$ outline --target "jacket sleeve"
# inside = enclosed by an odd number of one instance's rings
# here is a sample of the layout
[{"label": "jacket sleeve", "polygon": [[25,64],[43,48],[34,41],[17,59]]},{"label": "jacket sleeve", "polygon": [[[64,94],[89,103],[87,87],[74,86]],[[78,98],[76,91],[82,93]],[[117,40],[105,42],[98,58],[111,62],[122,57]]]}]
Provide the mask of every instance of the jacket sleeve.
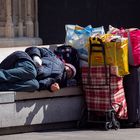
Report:
[{"label": "jacket sleeve", "polygon": [[33,58],[33,56],[37,56],[36,55],[40,57],[41,59],[41,53],[39,48],[37,47],[29,47],[27,48],[26,48],[25,52],[31,57]]},{"label": "jacket sleeve", "polygon": [[47,78],[39,81],[40,88],[38,89],[43,90],[47,90],[51,91],[51,86],[54,82],[55,84],[55,79],[53,78]]},{"label": "jacket sleeve", "polygon": [[53,77],[49,77],[44,79],[39,80],[40,90],[45,90],[46,89],[50,91],[52,90],[50,89],[52,84],[56,82],[57,83],[59,84],[60,88],[63,87],[61,81],[62,83],[62,74],[60,74],[57,76],[50,75]]}]

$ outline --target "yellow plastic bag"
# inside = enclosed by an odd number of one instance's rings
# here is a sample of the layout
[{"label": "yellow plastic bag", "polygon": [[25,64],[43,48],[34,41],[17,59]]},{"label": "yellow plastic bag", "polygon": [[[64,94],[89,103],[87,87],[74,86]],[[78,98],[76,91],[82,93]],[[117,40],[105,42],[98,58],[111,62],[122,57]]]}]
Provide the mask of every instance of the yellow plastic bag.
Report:
[{"label": "yellow plastic bag", "polygon": [[[117,40],[112,42],[107,42],[107,40],[104,35],[104,37],[102,39],[104,44],[105,52],[105,60],[107,65],[109,65],[113,66],[115,72],[116,70],[116,75],[119,76],[123,76],[129,74],[128,63],[128,39],[125,39],[123,38],[117,42]],[[93,66],[104,65],[104,57],[102,52],[93,52],[95,53],[91,53],[91,57],[88,58],[91,60],[91,65]],[[97,44],[101,43],[97,41],[98,40],[94,38],[89,38],[91,39],[91,43]],[[94,49],[94,50],[98,50],[101,48],[94,46],[93,45]],[[106,37],[108,36],[107,34]],[[88,50],[90,51],[89,48]]]},{"label": "yellow plastic bag", "polygon": [[[105,56],[106,64],[110,65],[114,65],[112,66],[116,65],[116,44],[113,42],[106,42],[107,38],[108,38],[112,35],[106,34],[102,36],[90,37],[89,40],[88,47],[88,51],[90,51],[90,45],[92,45],[92,47],[91,58],[89,58],[91,61],[91,65],[96,66],[100,65],[104,65],[104,59],[103,52],[101,47],[94,45],[97,44],[103,45],[105,52]],[[100,39],[101,41],[98,40]]]},{"label": "yellow plastic bag", "polygon": [[117,56],[116,52],[117,54],[116,49],[116,42],[106,42],[105,45],[105,50],[106,58],[106,62],[108,65],[117,66],[117,59],[116,56]]},{"label": "yellow plastic bag", "polygon": [[125,39],[119,42],[107,42],[105,43],[106,57],[107,64],[114,66],[116,66],[116,67],[118,70],[117,75],[119,76],[123,76],[129,74],[128,61],[128,41],[129,40]]},{"label": "yellow plastic bag", "polygon": [[129,74],[128,59],[128,39],[126,39],[120,42],[116,42],[116,56],[118,69],[118,73],[121,77],[122,76]]},{"label": "yellow plastic bag", "polygon": [[[101,45],[103,45],[103,43],[101,39],[100,38],[96,37],[90,37],[89,39],[88,48],[89,54],[88,52],[89,56],[88,59],[88,63],[91,62],[89,63],[93,66],[103,65],[104,63],[104,58]],[[90,51],[90,49],[92,45],[92,49]],[[99,44],[100,46],[101,47],[98,46]],[[94,53],[91,52],[95,51],[94,52]],[[98,40],[100,39],[100,41]],[[98,45],[95,45],[96,44]]]}]

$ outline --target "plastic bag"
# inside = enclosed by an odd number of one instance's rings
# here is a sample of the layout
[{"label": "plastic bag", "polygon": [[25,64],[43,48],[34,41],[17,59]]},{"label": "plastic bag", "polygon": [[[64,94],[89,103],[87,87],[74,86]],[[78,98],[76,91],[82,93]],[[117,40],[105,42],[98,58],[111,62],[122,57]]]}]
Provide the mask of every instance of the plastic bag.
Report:
[{"label": "plastic bag", "polygon": [[66,35],[65,41],[66,45],[70,45],[76,48],[78,51],[80,55],[88,55],[88,50],[86,46],[88,42],[89,37],[97,34],[103,34],[105,33],[104,28],[103,26],[94,28],[90,25],[86,26],[87,27],[82,27],[78,25],[65,25]]},{"label": "plastic bag", "polygon": [[129,47],[129,64],[135,66],[139,66],[140,64],[140,30],[133,30],[135,31],[131,31],[128,33]]},{"label": "plastic bag", "polygon": [[88,55],[88,52],[86,47],[85,47],[87,43],[88,37],[91,35],[92,29],[91,25],[88,25],[88,26],[84,28],[80,26],[76,25],[66,25],[65,27],[66,31],[66,35],[65,42],[66,45],[70,45],[77,49],[80,54],[83,54]]},{"label": "plastic bag", "polygon": [[[114,70],[112,71],[116,71],[115,74],[115,75],[119,76],[123,76],[129,74],[128,61],[128,39],[126,38],[120,37],[119,39],[114,39],[112,36],[112,40],[113,39],[115,40],[105,41],[110,39],[105,38],[107,37],[109,37],[110,38],[111,36],[107,34],[106,37],[104,36],[103,38],[101,37],[103,39],[105,50],[105,56],[106,64],[109,65],[114,66],[113,68]],[[93,66],[104,65],[104,60],[103,53],[101,52],[94,52],[93,54],[92,52],[91,61],[91,65]],[[93,43],[99,44],[98,43],[96,40],[92,40],[92,44]],[[98,47],[94,46],[94,49],[98,50]]]},{"label": "plastic bag", "polygon": [[140,30],[137,28],[131,28],[127,29],[121,28],[120,29],[118,28],[112,27],[114,26],[109,25],[109,29],[108,33],[116,34],[121,36],[129,38],[128,39],[128,63],[133,66],[139,66],[140,64],[140,42],[139,44],[140,40]]}]

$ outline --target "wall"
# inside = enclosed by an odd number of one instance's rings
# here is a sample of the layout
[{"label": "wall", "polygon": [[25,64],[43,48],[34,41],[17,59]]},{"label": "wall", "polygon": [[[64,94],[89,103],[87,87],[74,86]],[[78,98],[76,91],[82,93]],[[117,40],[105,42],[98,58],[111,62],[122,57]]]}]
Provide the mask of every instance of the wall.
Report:
[{"label": "wall", "polygon": [[10,47],[15,46],[38,45],[42,44],[42,40],[39,38],[38,33],[38,13],[37,15],[38,9],[38,0],[0,0],[0,47]]},{"label": "wall", "polygon": [[140,3],[140,1],[138,0],[116,0],[118,1],[112,0],[58,0],[60,1],[52,0],[39,0],[39,11],[38,9],[39,15],[39,34],[45,44],[48,44],[63,43],[65,38],[65,24],[78,24],[82,26],[86,26],[86,25],[90,24],[94,27],[100,26],[103,25],[107,31],[108,28],[109,23],[110,24],[117,27],[123,27],[127,28],[132,27],[138,27],[139,29],[140,23],[140,15],[138,11]]}]

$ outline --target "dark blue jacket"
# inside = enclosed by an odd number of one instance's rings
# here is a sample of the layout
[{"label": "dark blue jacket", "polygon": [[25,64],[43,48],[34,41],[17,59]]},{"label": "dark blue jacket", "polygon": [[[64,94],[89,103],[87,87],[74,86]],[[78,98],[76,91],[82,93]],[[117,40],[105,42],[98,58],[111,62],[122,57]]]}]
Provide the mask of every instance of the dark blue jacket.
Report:
[{"label": "dark blue jacket", "polygon": [[62,87],[66,86],[66,73],[64,67],[64,63],[49,49],[45,48],[31,47],[30,47],[25,50],[25,52],[27,52],[33,59],[33,56],[37,56],[36,55],[40,57],[42,61],[42,67],[38,67],[37,70],[38,74],[37,78],[39,82],[40,86],[40,90],[42,89],[46,89],[50,90],[50,86],[54,83],[56,82],[59,83],[59,86]]},{"label": "dark blue jacket", "polygon": [[14,68],[17,61],[22,60],[20,59],[24,60],[22,59],[27,60],[31,62],[32,62],[33,65],[35,66],[35,65],[32,59],[26,52],[22,51],[16,51],[12,53],[5,58],[0,64],[0,69],[5,69],[5,70]]}]

